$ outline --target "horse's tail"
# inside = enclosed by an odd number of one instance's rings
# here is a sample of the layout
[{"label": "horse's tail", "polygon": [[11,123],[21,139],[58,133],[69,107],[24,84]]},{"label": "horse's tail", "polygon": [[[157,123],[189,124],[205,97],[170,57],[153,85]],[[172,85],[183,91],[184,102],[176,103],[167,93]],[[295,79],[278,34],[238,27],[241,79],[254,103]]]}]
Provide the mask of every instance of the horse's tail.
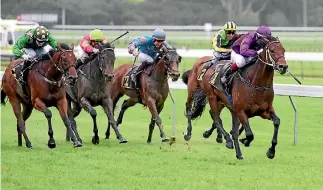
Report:
[{"label": "horse's tail", "polygon": [[206,95],[201,88],[199,88],[199,87],[195,89],[192,95],[193,101],[192,99],[191,106],[191,119],[193,120],[201,116],[203,112],[208,101],[207,100]]},{"label": "horse's tail", "polygon": [[4,105],[5,105],[6,101],[5,103],[5,99],[7,96],[2,88],[1,89],[1,104]]},{"label": "horse's tail", "polygon": [[191,72],[191,70],[188,70],[184,72],[182,76],[182,78],[183,82],[187,85],[189,77],[189,75]]}]

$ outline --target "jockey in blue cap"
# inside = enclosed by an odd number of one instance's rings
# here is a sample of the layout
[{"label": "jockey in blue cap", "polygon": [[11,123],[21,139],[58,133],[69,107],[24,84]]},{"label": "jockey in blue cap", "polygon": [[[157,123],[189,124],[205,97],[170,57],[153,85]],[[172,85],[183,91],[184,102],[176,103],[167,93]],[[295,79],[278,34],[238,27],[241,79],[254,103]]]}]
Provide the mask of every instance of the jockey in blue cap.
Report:
[{"label": "jockey in blue cap", "polygon": [[239,38],[238,40],[233,43],[232,48],[231,58],[232,64],[225,73],[221,80],[222,83],[226,83],[227,77],[234,72],[243,67],[248,63],[256,56],[260,53],[264,45],[263,38],[267,38],[272,36],[271,31],[267,26],[259,26],[256,31],[251,31],[244,35]]},{"label": "jockey in blue cap", "polygon": [[[128,48],[128,52],[133,55],[136,56],[141,64],[138,68],[136,72],[133,77],[135,77],[143,70],[148,66],[154,63],[158,55],[158,53],[161,49],[166,48],[171,48],[167,42],[165,41],[166,39],[166,34],[164,30],[160,28],[156,28],[153,32],[152,36],[145,36],[138,38],[134,39],[133,41],[129,43]],[[139,51],[136,49],[139,48]],[[137,83],[135,79],[135,83]]]}]

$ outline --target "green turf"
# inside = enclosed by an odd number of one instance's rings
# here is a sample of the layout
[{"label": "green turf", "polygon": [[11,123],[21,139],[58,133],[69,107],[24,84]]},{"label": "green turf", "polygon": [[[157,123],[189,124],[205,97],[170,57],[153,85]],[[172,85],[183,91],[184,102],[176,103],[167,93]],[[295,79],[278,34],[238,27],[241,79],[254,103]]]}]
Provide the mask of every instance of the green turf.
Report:
[{"label": "green turf", "polygon": [[[255,140],[249,148],[241,147],[245,159],[241,161],[236,160],[234,150],[227,150],[223,144],[216,144],[214,135],[207,139],[203,139],[202,134],[212,123],[208,113],[208,107],[200,119],[193,122],[193,135],[189,145],[185,144],[182,134],[186,128],[186,120],[184,116],[185,90],[172,90],[176,101],[176,134],[177,142],[172,146],[165,145],[160,149],[160,140],[157,126],[153,135],[152,144],[146,144],[150,114],[148,110],[139,105],[129,109],[125,115],[124,122],[121,126],[121,133],[129,140],[128,144],[118,144],[113,133],[111,140],[105,140],[104,136],[107,120],[101,108],[97,107],[100,145],[91,145],[92,127],[92,121],[87,113],[83,111],[77,119],[80,134],[84,142],[84,147],[76,149],[72,147],[71,143],[65,142],[65,128],[56,110],[52,108],[54,135],[58,148],[51,150],[47,148],[47,121],[42,113],[35,111],[27,122],[27,132],[35,150],[28,150],[24,147],[17,147],[16,120],[9,104],[5,107],[1,106],[1,129],[2,161],[1,165],[2,177],[2,189],[114,189],[183,189],[187,190],[206,189],[257,189],[268,190],[275,189],[322,189],[323,163],[322,158],[323,154],[322,149],[323,143],[321,136],[323,132],[321,121],[323,100],[312,98],[294,98],[295,102],[299,110],[299,142],[298,146],[293,146],[293,110],[287,97],[275,96],[274,106],[281,122],[275,160],[269,160],[265,154],[270,145],[273,131],[272,122],[256,118],[249,120],[255,136]],[[171,133],[171,102],[169,98],[161,115],[165,131],[170,137]],[[229,132],[230,119],[228,111],[224,110],[221,116],[225,127]]]}]

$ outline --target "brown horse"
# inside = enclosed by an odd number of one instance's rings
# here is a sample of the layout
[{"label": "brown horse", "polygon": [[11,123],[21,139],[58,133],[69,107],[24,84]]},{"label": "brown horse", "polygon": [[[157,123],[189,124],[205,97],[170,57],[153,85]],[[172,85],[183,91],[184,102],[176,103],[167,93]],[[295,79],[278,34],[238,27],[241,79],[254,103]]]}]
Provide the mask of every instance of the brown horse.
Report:
[{"label": "brown horse", "polygon": [[[233,75],[232,82],[229,86],[228,92],[224,90],[220,80],[225,70],[231,64],[226,64],[217,71],[214,66],[211,69],[207,70],[202,80],[207,93],[201,93],[196,98],[205,100],[207,96],[210,103],[213,116],[215,121],[219,123],[219,114],[221,110],[218,105],[218,102],[222,102],[231,112],[232,116],[232,128],[231,132],[236,152],[237,159],[243,159],[238,140],[239,132],[239,124],[241,123],[246,133],[246,138],[241,142],[245,145],[248,146],[254,138],[248,119],[258,115],[264,119],[272,120],[274,125],[274,132],[271,146],[267,152],[267,157],[271,159],[275,157],[275,148],[277,144],[278,129],[280,124],[280,119],[276,114],[272,105],[274,97],[273,83],[274,71],[276,70],[281,74],[285,74],[288,68],[288,66],[284,56],[285,50],[279,40],[273,37],[270,39],[265,41],[265,46],[263,51],[259,54],[257,59],[254,64],[248,64],[245,68],[241,69]],[[193,109],[203,113],[203,104],[194,104],[195,108]],[[219,125],[217,127],[222,128],[221,131],[224,131],[223,126]],[[202,113],[191,113],[199,115]],[[223,61],[218,62],[220,65]]]},{"label": "brown horse", "polygon": [[[14,78],[13,69],[24,60],[18,59],[12,62],[5,71],[2,82],[1,97],[1,104],[5,105],[5,97],[8,97],[13,109],[15,115],[17,119],[18,146],[22,146],[22,134],[24,137],[27,148],[33,148],[25,130],[25,122],[31,115],[33,108],[43,112],[48,121],[48,133],[49,137],[48,146],[50,148],[55,148],[56,146],[53,136],[53,131],[51,121],[52,114],[48,107],[55,106],[59,111],[61,117],[66,127],[73,132],[74,147],[79,147],[83,145],[79,142],[71,128],[70,122],[67,116],[67,105],[66,94],[64,84],[64,79],[63,75],[65,71],[72,85],[77,77],[77,74],[75,68],[75,63],[76,59],[73,53],[73,44],[71,48],[66,45],[62,46],[58,43],[58,51],[54,50],[48,53],[46,58],[44,55],[42,60],[35,61],[31,66],[31,70],[27,73],[27,83],[25,87],[22,87],[15,77]],[[23,91],[23,88],[26,88],[26,95]],[[20,109],[22,104],[23,110]]]},{"label": "brown horse", "polygon": [[[123,116],[125,112],[128,108],[133,106],[137,103],[140,103],[148,107],[152,115],[150,124],[149,125],[149,133],[147,143],[151,142],[152,135],[155,123],[158,125],[162,142],[166,142],[170,140],[166,135],[163,130],[162,122],[159,115],[162,110],[164,106],[165,101],[168,96],[169,91],[168,80],[168,76],[169,74],[173,81],[177,81],[180,75],[178,70],[178,66],[181,61],[181,56],[178,55],[176,49],[172,48],[167,50],[166,52],[162,52],[157,59],[155,64],[145,69],[145,72],[142,72],[139,77],[139,93],[136,88],[130,88],[124,83],[131,83],[130,80],[129,74],[131,74],[132,68],[132,64],[123,64],[114,70],[115,75],[112,81],[111,86],[112,91],[111,95],[113,103],[113,110],[114,110],[119,99],[125,94],[130,97],[123,102],[117,121],[117,125],[120,125],[122,122]],[[109,124],[106,134],[106,138],[108,139],[110,135],[110,126]]]},{"label": "brown horse", "polygon": [[[204,56],[198,59],[197,59],[192,69],[185,72],[182,77],[183,81],[188,87],[188,93],[186,105],[186,115],[188,122],[187,132],[184,136],[185,140],[189,141],[191,137],[192,126],[191,121],[197,118],[202,115],[203,110],[192,110],[192,108],[197,109],[204,109],[207,102],[205,98],[199,98],[200,94],[208,93],[208,87],[210,84],[205,85],[202,79],[206,72],[210,67],[214,67],[217,65],[212,65],[211,60],[214,58],[211,56]],[[214,121],[212,125],[212,132],[206,132],[202,135],[206,138],[211,135],[214,129],[217,128],[218,135],[216,139],[218,143],[222,143],[222,135],[223,133],[226,140],[226,147],[232,149],[233,149],[233,143],[231,139],[229,134],[225,131],[221,132],[219,127],[216,125],[221,125],[223,129],[222,121],[219,116],[218,121],[214,120],[211,110],[210,111],[211,117]],[[213,102],[209,101],[210,107],[212,103],[217,105],[212,105],[217,107],[220,113],[224,106],[221,102]],[[202,106],[197,106],[197,104],[200,105]]]}]

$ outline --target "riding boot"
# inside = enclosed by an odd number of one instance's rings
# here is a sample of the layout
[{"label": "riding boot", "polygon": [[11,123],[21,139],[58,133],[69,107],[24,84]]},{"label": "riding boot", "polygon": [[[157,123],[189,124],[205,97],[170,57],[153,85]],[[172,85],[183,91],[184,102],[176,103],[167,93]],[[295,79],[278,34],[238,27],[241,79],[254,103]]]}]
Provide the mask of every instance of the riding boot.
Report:
[{"label": "riding boot", "polygon": [[221,79],[222,84],[227,84],[227,79],[234,71],[231,66],[227,68],[224,74]]},{"label": "riding boot", "polygon": [[25,77],[27,70],[27,69],[30,65],[31,61],[27,60],[25,60],[24,59],[23,64],[21,71],[19,73],[18,77],[18,81],[19,81],[24,84],[26,83],[26,75]]},{"label": "riding boot", "polygon": [[139,77],[137,77],[140,73],[142,71],[148,66],[150,65],[149,62],[145,62],[147,61],[143,62],[142,61],[141,66],[140,64],[136,71],[133,75],[134,82],[135,84],[135,86],[136,88],[139,81]]}]

